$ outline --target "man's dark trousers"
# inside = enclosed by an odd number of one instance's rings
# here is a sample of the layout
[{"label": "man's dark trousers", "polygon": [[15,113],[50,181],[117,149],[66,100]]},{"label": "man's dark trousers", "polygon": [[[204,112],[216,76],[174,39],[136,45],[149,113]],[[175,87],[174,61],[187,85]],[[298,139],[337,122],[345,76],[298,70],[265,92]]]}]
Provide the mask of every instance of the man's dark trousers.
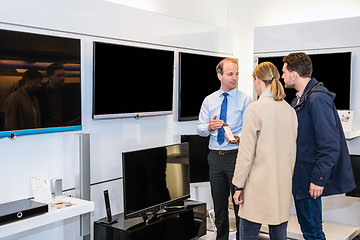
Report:
[{"label": "man's dark trousers", "polygon": [[[217,230],[217,240],[228,240],[229,234],[229,218],[228,207],[229,196],[230,192],[232,197],[234,193],[234,189],[232,184],[232,180],[234,172],[237,155],[237,152],[222,154],[211,150],[208,156],[209,172],[211,191],[214,205],[215,219],[215,223]],[[238,212],[239,206],[233,202],[236,219],[236,229],[237,227],[236,239],[239,239],[239,221]]]}]

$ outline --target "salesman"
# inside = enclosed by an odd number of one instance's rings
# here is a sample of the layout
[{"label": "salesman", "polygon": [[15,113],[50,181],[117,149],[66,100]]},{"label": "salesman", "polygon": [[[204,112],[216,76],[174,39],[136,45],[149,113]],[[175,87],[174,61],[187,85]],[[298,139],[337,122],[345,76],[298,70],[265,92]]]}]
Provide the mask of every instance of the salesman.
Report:
[{"label": "salesman", "polygon": [[[221,85],[220,89],[209,95],[205,98],[201,107],[197,129],[199,135],[205,137],[210,136],[209,147],[210,151],[208,157],[210,182],[215,214],[215,223],[217,230],[217,240],[227,240],[229,236],[229,229],[228,208],[229,194],[234,195],[234,188],[232,184],[232,180],[235,166],[240,135],[245,111],[247,107],[252,101],[250,97],[236,88],[238,81],[239,69],[238,64],[236,59],[226,58],[219,62],[216,68],[217,75]],[[225,139],[223,126],[224,122],[228,125],[234,135],[235,140],[229,141]],[[234,204],[237,231],[235,239],[239,239],[239,228],[238,205]]]}]

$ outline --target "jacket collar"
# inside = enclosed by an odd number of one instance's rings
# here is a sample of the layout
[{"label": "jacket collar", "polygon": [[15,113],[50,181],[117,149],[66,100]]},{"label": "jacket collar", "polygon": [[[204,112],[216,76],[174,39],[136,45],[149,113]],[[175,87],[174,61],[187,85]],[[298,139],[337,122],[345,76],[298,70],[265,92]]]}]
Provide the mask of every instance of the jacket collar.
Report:
[{"label": "jacket collar", "polygon": [[331,92],[326,88],[324,86],[322,82],[318,82],[315,78],[311,78],[304,90],[304,92],[300,98],[301,99],[296,98],[292,100],[291,106],[293,106],[295,110],[295,111],[299,111],[303,106],[308,96],[313,92],[323,92],[327,94],[333,99],[335,98],[336,94],[332,92]]}]

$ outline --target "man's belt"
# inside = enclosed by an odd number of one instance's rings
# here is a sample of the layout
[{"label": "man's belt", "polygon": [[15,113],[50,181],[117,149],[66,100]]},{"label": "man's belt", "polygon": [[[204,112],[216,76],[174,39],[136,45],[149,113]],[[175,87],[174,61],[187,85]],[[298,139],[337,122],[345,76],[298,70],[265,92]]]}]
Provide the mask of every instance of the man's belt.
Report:
[{"label": "man's belt", "polygon": [[224,155],[237,153],[239,151],[236,149],[232,150],[211,150],[211,151],[220,155]]}]

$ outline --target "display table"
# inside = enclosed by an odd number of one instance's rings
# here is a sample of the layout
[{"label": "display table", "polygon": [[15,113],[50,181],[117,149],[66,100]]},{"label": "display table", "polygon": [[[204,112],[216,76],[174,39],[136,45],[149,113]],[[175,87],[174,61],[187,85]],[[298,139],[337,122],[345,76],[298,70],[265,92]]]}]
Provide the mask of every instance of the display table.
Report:
[{"label": "display table", "polygon": [[146,224],[142,217],[137,217],[128,219],[124,219],[124,214],[120,214],[113,216],[113,220],[117,218],[118,222],[111,225],[105,224],[106,218],[101,219],[94,223],[94,240],[135,240],[146,239],[169,240],[167,239],[176,240],[181,240],[197,238],[206,234],[206,205],[207,204],[193,201],[185,201],[184,205],[187,205],[184,209],[168,212],[164,215],[158,217]]},{"label": "display table", "polygon": [[[0,226],[0,239],[11,235],[32,229],[63,220],[83,214],[94,211],[94,202],[79,199],[70,197],[64,197],[58,197],[51,201],[54,203],[53,207],[49,207],[49,212],[43,214],[9,223]],[[59,203],[63,202],[64,204]]]}]

